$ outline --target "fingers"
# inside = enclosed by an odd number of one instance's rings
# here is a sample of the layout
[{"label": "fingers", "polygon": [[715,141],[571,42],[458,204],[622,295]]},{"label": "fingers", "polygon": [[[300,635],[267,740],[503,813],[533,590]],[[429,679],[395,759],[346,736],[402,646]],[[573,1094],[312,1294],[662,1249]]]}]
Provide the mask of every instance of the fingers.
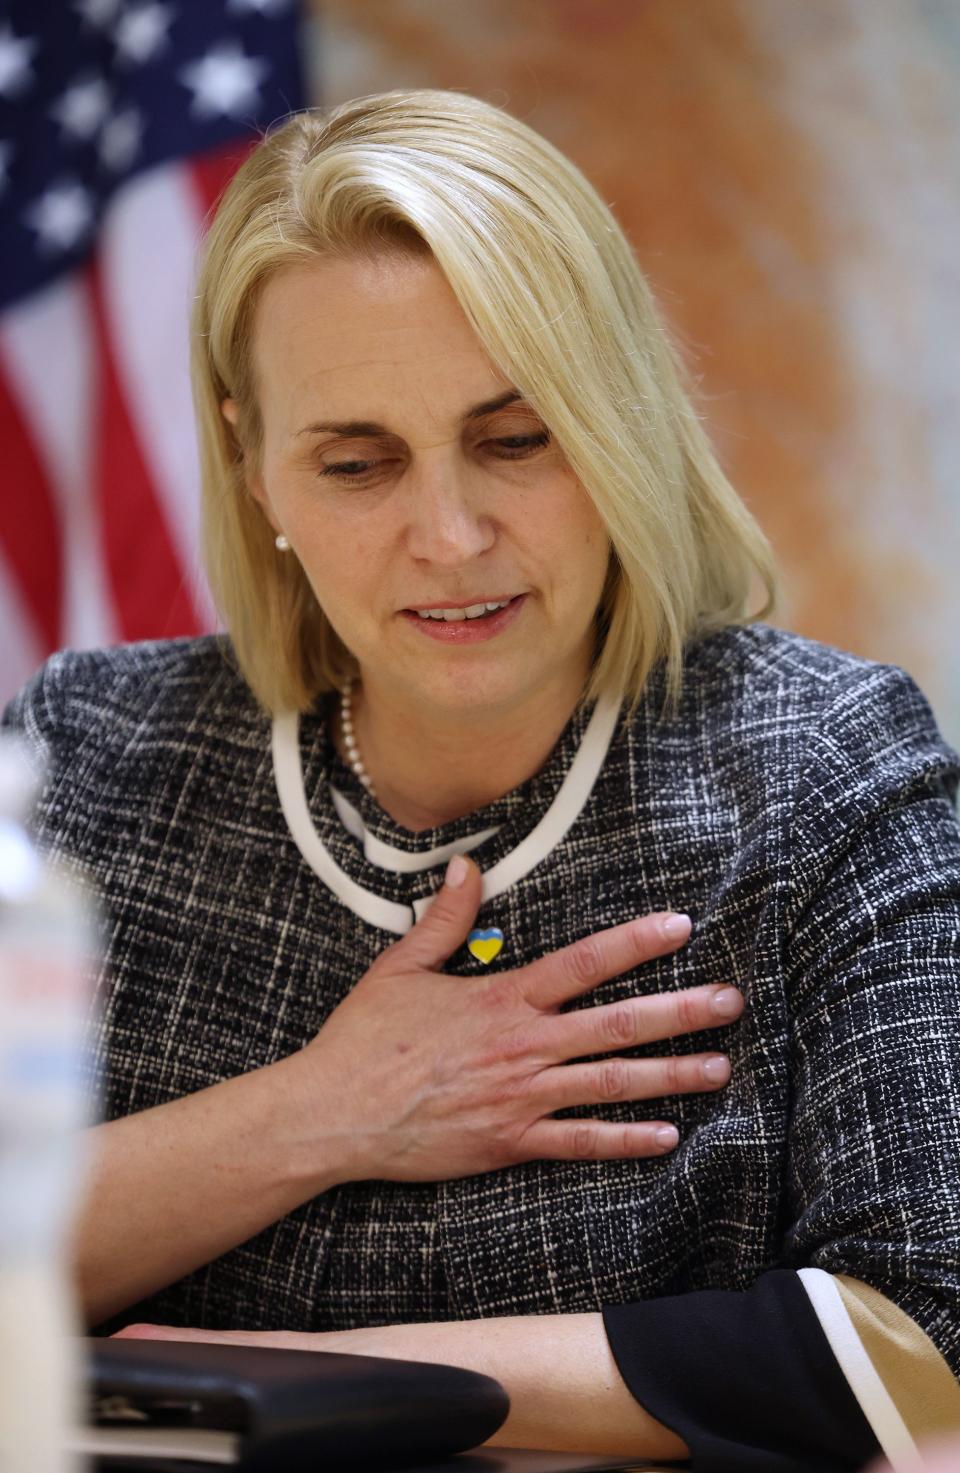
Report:
[{"label": "fingers", "polygon": [[743,996],[733,987],[708,985],[639,998],[633,998],[542,1019],[538,1026],[538,1047],[554,1062],[647,1044],[709,1028],[718,1028],[733,1022],[743,1012]]},{"label": "fingers", "polygon": [[641,1060],[617,1058],[589,1064],[555,1066],[542,1071],[532,1086],[529,1095],[531,1104],[546,1113],[571,1107],[592,1106],[606,1102],[644,1100],[680,1094],[715,1091],[723,1087],[730,1079],[730,1062],[724,1054],[705,1053],[700,1055]]},{"label": "fingers", "polygon": [[115,1333],[111,1338],[142,1339],[235,1345],[245,1345],[270,1348],[313,1348],[305,1342],[317,1340],[318,1336],[305,1333],[276,1331],[220,1331],[166,1326],[143,1323],[130,1325]]},{"label": "fingers", "polygon": [[632,1123],[623,1125],[601,1121],[572,1119],[560,1121],[542,1120],[528,1128],[522,1140],[523,1159],[578,1160],[610,1160],[664,1155],[676,1146],[679,1136],[675,1127],[664,1121]]},{"label": "fingers", "polygon": [[475,863],[466,856],[458,855],[452,858],[447,868],[444,883],[420,921],[392,948],[393,958],[426,969],[437,969],[464,943],[475,922],[482,895],[482,876]]},{"label": "fingers", "polygon": [[120,1331],[113,1333],[112,1338],[164,1340],[199,1339],[203,1338],[203,1332],[189,1329],[181,1329],[176,1327],[146,1323],[136,1323],[123,1327]]},{"label": "fingers", "polygon": [[599,984],[652,959],[676,951],[689,938],[691,925],[689,917],[668,912],[653,914],[589,935],[518,970],[515,976],[527,1001],[539,1009],[548,1010],[584,994]]}]

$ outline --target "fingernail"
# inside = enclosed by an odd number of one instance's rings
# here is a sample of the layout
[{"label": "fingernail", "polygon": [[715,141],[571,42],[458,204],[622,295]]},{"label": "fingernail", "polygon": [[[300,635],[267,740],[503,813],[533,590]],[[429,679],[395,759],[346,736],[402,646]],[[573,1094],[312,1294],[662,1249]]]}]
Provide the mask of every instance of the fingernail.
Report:
[{"label": "fingernail", "polygon": [[656,1130],[655,1135],[656,1142],[662,1149],[666,1150],[673,1149],[679,1143],[679,1133],[675,1127],[665,1126]]},{"label": "fingernail", "polygon": [[702,1067],[703,1074],[710,1082],[717,1083],[726,1081],[730,1073],[729,1062],[725,1056],[717,1056],[704,1061]]},{"label": "fingernail", "polygon": [[739,1012],[742,1000],[741,995],[734,987],[723,989],[714,995],[713,1002],[714,1011],[722,1017],[731,1017]]},{"label": "fingernail", "polygon": [[468,874],[468,861],[461,855],[455,855],[450,860],[445,873],[445,885],[454,889],[461,888]]},{"label": "fingernail", "polygon": [[684,913],[676,913],[668,916],[661,923],[661,931],[664,937],[669,940],[678,940],[687,935],[692,927],[691,917]]}]

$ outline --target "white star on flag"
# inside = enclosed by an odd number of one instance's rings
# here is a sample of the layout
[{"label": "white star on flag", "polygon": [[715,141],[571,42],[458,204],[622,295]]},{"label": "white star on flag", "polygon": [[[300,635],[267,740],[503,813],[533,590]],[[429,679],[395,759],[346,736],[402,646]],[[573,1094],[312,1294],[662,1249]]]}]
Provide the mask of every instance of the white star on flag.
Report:
[{"label": "white star on flag", "polygon": [[93,222],[93,210],[90,194],[78,180],[66,179],[48,189],[26,214],[27,222],[37,231],[43,247],[54,250],[66,250],[74,246],[88,232]]},{"label": "white star on flag", "polygon": [[202,116],[229,115],[240,117],[256,109],[258,102],[259,83],[271,69],[264,61],[245,56],[239,43],[225,41],[214,47],[198,62],[192,63],[179,72],[179,79],[194,91],[193,112]]},{"label": "white star on flag", "polygon": [[290,0],[227,0],[227,12],[233,14],[256,13],[263,15],[272,15],[288,8]]},{"label": "white star on flag", "polygon": [[113,19],[119,7],[120,0],[76,0],[75,10],[88,25],[98,28],[106,27]]},{"label": "white star on flag", "polygon": [[66,133],[78,139],[91,139],[98,130],[110,108],[110,91],[101,77],[92,77],[85,80],[78,81],[68,88],[51,110],[51,114],[61,125]]},{"label": "white star on flag", "polygon": [[119,59],[137,64],[142,64],[152,59],[167,43],[167,29],[173,21],[173,7],[153,2],[121,15],[114,32],[114,37]]},{"label": "white star on flag", "polygon": [[99,147],[100,158],[104,165],[117,172],[125,170],[132,162],[140,146],[143,129],[142,114],[135,108],[129,108],[108,121],[103,130]]},{"label": "white star on flag", "polygon": [[30,57],[39,44],[31,38],[17,38],[8,24],[0,32],[0,96],[12,98],[23,92],[32,80],[32,70],[30,66]]}]

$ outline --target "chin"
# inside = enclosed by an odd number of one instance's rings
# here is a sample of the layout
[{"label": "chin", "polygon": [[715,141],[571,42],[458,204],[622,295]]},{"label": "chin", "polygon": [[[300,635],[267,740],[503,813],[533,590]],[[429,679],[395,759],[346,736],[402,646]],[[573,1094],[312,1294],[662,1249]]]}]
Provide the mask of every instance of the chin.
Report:
[{"label": "chin", "polygon": [[431,672],[424,672],[422,681],[415,682],[423,691],[424,699],[434,706],[456,712],[474,709],[479,714],[494,707],[511,706],[529,696],[531,689],[542,683],[543,675],[538,680],[533,671],[516,669],[461,669]]}]

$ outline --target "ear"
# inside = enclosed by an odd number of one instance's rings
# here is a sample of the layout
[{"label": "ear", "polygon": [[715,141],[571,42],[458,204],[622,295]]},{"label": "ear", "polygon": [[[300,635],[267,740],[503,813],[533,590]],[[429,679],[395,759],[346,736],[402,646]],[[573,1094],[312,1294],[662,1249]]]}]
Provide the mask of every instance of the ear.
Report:
[{"label": "ear", "polygon": [[[273,517],[261,476],[251,476],[245,467],[245,483],[250,494],[260,505],[268,521],[275,532],[281,530]],[[223,416],[234,430],[237,443],[239,444],[239,437],[236,432],[239,415],[238,408],[235,400],[228,396],[221,401],[220,409]],[[241,445],[241,456],[244,453]]]}]

